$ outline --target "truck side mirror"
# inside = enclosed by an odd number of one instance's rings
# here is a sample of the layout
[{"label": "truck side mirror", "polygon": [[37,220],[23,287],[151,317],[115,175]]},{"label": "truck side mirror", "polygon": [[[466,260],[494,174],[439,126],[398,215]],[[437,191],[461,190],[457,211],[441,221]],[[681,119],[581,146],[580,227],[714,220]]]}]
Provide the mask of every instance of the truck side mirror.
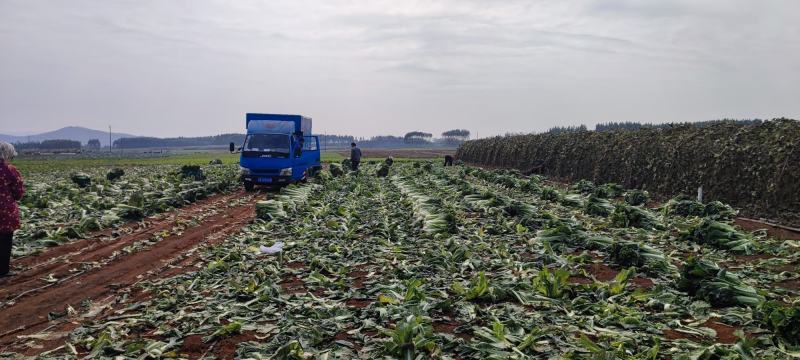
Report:
[{"label": "truck side mirror", "polygon": [[230,142],[229,146],[229,150],[231,153],[235,152],[235,144],[232,142]]}]

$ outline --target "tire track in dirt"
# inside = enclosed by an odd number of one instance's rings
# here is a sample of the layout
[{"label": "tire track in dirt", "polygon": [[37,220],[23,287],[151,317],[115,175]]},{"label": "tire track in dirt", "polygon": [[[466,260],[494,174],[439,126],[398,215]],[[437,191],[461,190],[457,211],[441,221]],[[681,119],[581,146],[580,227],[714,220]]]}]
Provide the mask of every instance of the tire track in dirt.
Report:
[{"label": "tire track in dirt", "polygon": [[193,204],[159,216],[154,219],[147,219],[144,227],[133,229],[136,223],[127,225],[116,231],[132,231],[110,240],[100,239],[105,236],[111,236],[111,230],[105,230],[92,236],[66,244],[48,249],[38,255],[26,257],[11,261],[18,275],[10,278],[0,279],[0,301],[6,301],[23,293],[43,286],[47,284],[43,279],[52,273],[55,278],[62,279],[74,274],[75,269],[79,270],[85,266],[95,266],[105,261],[113,261],[113,257],[124,248],[133,244],[137,241],[148,239],[159,233],[171,231],[181,223],[198,218],[211,209],[223,209],[229,201],[244,197],[242,191],[210,197]]},{"label": "tire track in dirt", "polygon": [[[217,213],[199,221],[196,225],[185,229],[182,233],[170,236],[140,251],[119,256],[101,267],[93,268],[66,281],[60,282],[48,287],[32,291],[12,304],[4,306],[0,311],[0,347],[6,347],[19,340],[20,335],[34,333],[58,322],[48,321],[48,312],[63,312],[68,305],[78,308],[83,300],[92,300],[115,294],[118,289],[127,287],[144,279],[160,277],[165,273],[171,272],[170,266],[176,264],[181,265],[191,263],[191,258],[198,256],[196,249],[201,246],[220,243],[229,235],[238,231],[255,217],[254,205],[257,197],[239,192],[221,197],[219,201],[209,201],[204,208],[239,199],[243,200],[234,206],[222,209]],[[123,243],[127,246],[136,241],[148,239],[152,231],[146,229],[111,244]],[[171,227],[173,222],[169,220],[165,220]],[[15,278],[11,278],[9,285],[13,284]],[[164,224],[158,223],[152,227],[158,227]],[[39,256],[50,256],[46,253]]]}]

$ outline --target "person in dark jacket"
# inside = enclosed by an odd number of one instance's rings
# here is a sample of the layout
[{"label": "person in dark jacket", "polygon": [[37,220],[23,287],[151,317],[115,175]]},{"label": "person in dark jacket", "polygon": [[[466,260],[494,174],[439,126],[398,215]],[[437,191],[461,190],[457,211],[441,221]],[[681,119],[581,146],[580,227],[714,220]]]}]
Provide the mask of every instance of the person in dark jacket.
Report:
[{"label": "person in dark jacket", "polygon": [[353,171],[357,171],[361,160],[362,155],[361,151],[357,146],[355,142],[351,143],[351,154],[350,158],[351,162],[351,167]]},{"label": "person in dark jacket", "polygon": [[14,166],[10,162],[17,154],[13,146],[9,143],[0,141],[0,276],[9,276],[11,254],[13,233],[20,227],[20,219],[19,210],[16,202],[20,200],[24,193],[24,188],[21,176]]}]

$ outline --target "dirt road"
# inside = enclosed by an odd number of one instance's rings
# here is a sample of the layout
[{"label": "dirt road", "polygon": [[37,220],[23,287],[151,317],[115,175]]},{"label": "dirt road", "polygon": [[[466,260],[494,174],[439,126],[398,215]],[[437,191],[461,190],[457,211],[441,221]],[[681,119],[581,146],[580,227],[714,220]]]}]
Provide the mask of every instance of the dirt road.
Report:
[{"label": "dirt road", "polygon": [[237,232],[254,218],[254,203],[259,195],[240,192],[216,195],[183,208],[124,226],[115,231],[104,231],[74,242],[49,249],[37,255],[17,259],[12,263],[17,276],[0,279],[0,353],[10,350],[44,350],[49,347],[31,343],[31,339],[63,345],[63,341],[56,338],[41,339],[28,337],[44,329],[69,329],[75,326],[59,326],[61,316],[69,307],[77,309],[87,300],[97,301],[115,295],[118,289],[123,289],[139,281],[173,275],[193,265],[198,248],[219,243],[229,235]]}]

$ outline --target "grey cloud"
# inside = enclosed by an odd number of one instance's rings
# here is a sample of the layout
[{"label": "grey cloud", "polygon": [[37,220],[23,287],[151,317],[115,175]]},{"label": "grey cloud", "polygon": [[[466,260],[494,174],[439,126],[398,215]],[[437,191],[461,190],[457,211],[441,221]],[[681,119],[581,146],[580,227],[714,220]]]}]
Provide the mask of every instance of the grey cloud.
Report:
[{"label": "grey cloud", "polygon": [[592,123],[611,120],[674,121],[702,120],[710,117],[800,117],[800,105],[787,94],[800,94],[800,29],[791,15],[800,11],[800,3],[792,0],[707,0],[636,0],[563,2],[516,0],[498,2],[474,0],[404,1],[378,0],[369,2],[294,0],[217,2],[209,0],[178,1],[0,0],[0,132],[43,131],[70,124],[101,128],[109,124],[128,133],[171,136],[240,131],[242,113],[249,111],[295,112],[313,116],[320,132],[350,132],[356,135],[403,132],[414,129],[436,132],[462,126],[482,135],[541,130],[557,124]]}]

